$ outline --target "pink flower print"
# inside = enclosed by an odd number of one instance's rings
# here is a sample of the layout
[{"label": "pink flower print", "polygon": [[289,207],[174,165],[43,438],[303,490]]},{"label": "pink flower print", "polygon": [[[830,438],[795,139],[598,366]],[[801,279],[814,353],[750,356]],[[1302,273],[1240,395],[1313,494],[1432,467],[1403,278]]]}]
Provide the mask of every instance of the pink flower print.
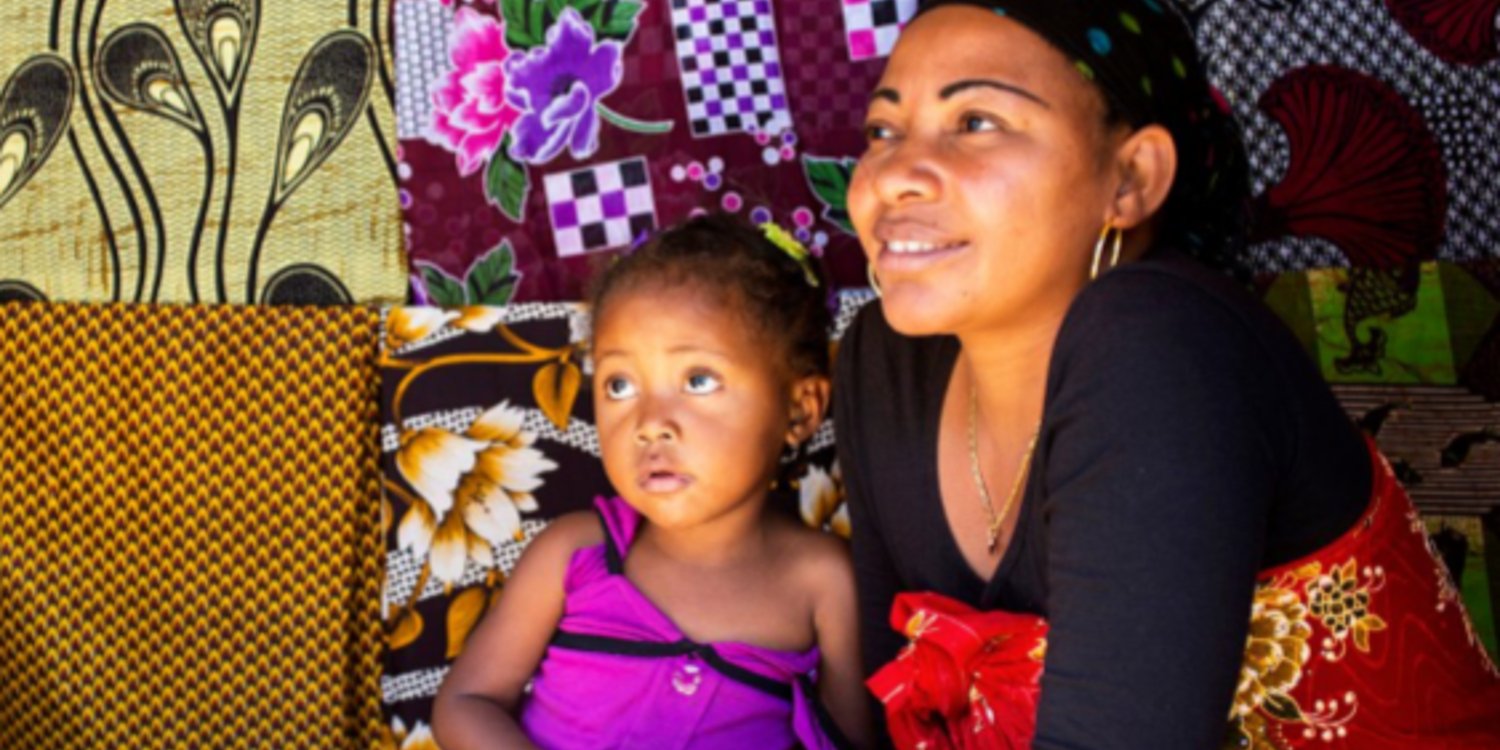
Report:
[{"label": "pink flower print", "polygon": [[453,69],[446,73],[441,85],[433,94],[435,107],[431,131],[441,145],[454,153],[460,174],[468,176],[483,168],[498,149],[505,135],[521,114],[505,100],[507,77],[503,64],[510,53],[504,42],[505,32],[503,20],[476,11],[468,7],[460,7],[456,15],[450,54]]}]

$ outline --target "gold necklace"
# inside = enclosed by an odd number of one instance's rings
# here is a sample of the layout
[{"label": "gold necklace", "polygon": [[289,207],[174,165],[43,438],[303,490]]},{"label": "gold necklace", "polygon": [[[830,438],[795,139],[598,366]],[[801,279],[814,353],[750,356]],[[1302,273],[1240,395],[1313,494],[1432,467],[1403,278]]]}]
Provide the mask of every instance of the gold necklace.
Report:
[{"label": "gold necklace", "polygon": [[988,552],[992,555],[996,552],[1002,522],[1017,500],[1020,494],[1032,455],[1039,436],[1039,427],[1035,430],[1022,457],[1009,495],[1000,511],[996,512],[980,469],[977,441],[977,392],[971,383],[968,416],[968,446],[971,472],[982,503],[989,517],[988,530]]}]

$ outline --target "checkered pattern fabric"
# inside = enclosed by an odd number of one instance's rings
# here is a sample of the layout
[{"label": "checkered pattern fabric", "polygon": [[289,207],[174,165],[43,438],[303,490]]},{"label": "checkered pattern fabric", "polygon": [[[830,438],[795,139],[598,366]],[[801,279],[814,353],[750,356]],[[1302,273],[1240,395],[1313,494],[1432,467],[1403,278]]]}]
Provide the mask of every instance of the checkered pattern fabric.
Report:
[{"label": "checkered pattern fabric", "polygon": [[644,159],[632,158],[549,175],[543,180],[554,232],[555,246],[559,257],[575,256],[599,250],[624,246],[640,235],[653,231],[656,227],[655,210],[648,170]]},{"label": "checkered pattern fabric", "polygon": [[791,122],[770,0],[672,0],[672,24],[692,135],[702,137],[757,130],[775,133],[789,128]]},{"label": "checkered pattern fabric", "polygon": [[93,306],[18,303],[0,306],[0,748],[372,748],[380,731],[379,659],[383,641],[379,615],[380,562],[376,347],[378,313],[364,308]]},{"label": "checkered pattern fabric", "polygon": [[845,26],[845,36],[850,59],[858,60],[888,56],[893,48],[902,28],[915,15],[918,0],[843,0],[843,15]]},{"label": "checkered pattern fabric", "polygon": [[853,156],[862,153],[865,146],[863,123],[869,104],[869,96],[878,81],[884,63],[883,59],[851,60],[846,45],[837,42],[845,33],[845,21],[825,3],[793,2],[778,7],[780,49],[785,65],[785,78],[792,107],[797,114],[796,127],[803,151],[819,155]]}]

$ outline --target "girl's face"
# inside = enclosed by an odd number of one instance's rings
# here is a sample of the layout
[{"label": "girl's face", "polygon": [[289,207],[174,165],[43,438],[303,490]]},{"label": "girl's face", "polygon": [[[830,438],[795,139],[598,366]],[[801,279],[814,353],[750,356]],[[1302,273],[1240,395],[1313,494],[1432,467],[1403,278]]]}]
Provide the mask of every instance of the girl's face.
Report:
[{"label": "girl's face", "polygon": [[1105,221],[1112,189],[1106,178],[1115,140],[1106,123],[1103,99],[1061,53],[1026,28],[983,8],[951,5],[922,15],[903,32],[871,101],[866,124],[869,147],[853,173],[848,206],[862,245],[883,289],[885,315],[897,330],[914,335],[992,329],[1045,307],[1060,316],[1085,281],[1094,241]]},{"label": "girl's face", "polygon": [[593,392],[605,471],[621,497],[653,523],[666,528],[688,528],[738,512],[758,513],[791,426],[791,381],[765,344],[722,299],[692,287],[647,285],[612,293],[595,323]]}]

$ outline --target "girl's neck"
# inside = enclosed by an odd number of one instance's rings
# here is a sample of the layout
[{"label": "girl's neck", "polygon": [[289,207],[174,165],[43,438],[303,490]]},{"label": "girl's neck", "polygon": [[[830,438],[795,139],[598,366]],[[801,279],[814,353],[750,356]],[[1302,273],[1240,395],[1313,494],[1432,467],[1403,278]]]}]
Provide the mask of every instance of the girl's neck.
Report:
[{"label": "girl's neck", "polygon": [[761,561],[769,541],[764,513],[764,502],[749,504],[739,512],[727,514],[708,523],[684,529],[674,529],[654,525],[644,518],[636,544],[647,546],[651,553],[675,564],[699,568],[730,568],[752,561]]}]

